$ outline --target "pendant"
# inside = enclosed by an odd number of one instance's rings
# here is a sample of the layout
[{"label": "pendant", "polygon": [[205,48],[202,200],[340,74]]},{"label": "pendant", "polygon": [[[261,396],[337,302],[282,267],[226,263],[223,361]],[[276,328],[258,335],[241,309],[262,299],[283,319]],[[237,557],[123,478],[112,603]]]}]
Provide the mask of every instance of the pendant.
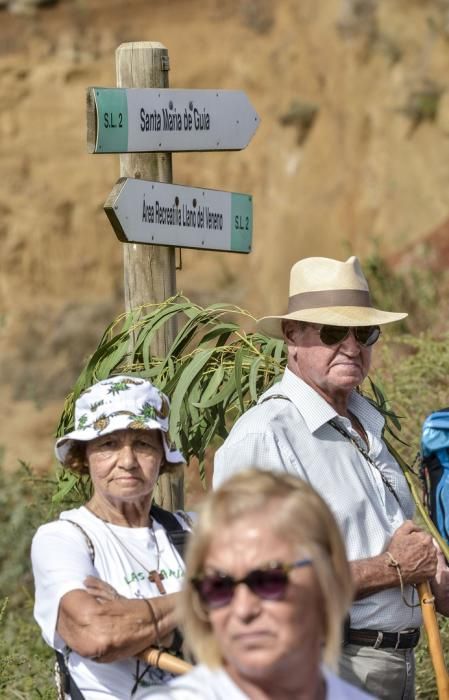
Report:
[{"label": "pendant", "polygon": [[163,584],[163,580],[165,577],[163,573],[161,575],[157,570],[153,570],[149,572],[148,578],[151,583],[155,583],[160,594],[166,594],[166,590]]}]

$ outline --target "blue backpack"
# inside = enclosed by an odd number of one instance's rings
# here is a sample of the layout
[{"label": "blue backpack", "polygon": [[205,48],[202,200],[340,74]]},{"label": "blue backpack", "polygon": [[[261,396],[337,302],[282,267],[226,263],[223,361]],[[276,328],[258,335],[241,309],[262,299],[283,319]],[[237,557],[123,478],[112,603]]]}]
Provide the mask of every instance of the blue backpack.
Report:
[{"label": "blue backpack", "polygon": [[421,461],[420,474],[424,488],[424,504],[433,522],[444,539],[449,543],[449,407],[432,413],[426,418],[423,424],[421,439]]}]

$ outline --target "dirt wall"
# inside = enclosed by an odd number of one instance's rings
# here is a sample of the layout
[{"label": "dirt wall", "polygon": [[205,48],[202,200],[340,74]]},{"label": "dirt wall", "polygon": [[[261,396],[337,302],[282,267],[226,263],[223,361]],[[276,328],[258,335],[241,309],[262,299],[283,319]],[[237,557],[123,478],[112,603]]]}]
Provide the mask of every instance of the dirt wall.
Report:
[{"label": "dirt wall", "polygon": [[254,248],[249,256],[183,250],[177,288],[199,302],[231,301],[247,307],[256,314],[275,312],[285,304],[289,268],[298,258],[309,255],[366,256],[376,245],[386,254],[398,254],[447,218],[449,182],[448,11],[446,1],[376,0],[203,0],[102,0],[61,0],[24,13],[2,11],[0,34],[0,137],[1,141],[0,240],[0,442],[4,463],[13,469],[19,457],[42,469],[50,462],[51,436],[62,401],[87,354],[91,351],[109,319],[123,309],[122,248],[103,213],[103,204],[118,176],[118,157],[87,154],[85,126],[85,88],[90,85],[115,86],[114,50],[121,42],[137,40],[159,40],[169,49],[171,87],[240,89],[245,91],[263,121],[248,148],[241,152],[176,154],[172,157],[175,183],[251,193],[254,198]]}]

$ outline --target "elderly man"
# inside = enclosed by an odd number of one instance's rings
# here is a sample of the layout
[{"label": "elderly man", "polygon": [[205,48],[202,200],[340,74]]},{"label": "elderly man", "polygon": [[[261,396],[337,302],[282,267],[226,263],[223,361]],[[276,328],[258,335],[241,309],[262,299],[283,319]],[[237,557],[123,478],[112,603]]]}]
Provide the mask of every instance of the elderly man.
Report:
[{"label": "elderly man", "polygon": [[415,585],[436,575],[438,561],[438,595],[444,588],[441,581],[443,565],[430,536],[412,522],[414,511],[413,502],[401,470],[382,440],[384,417],[355,390],[368,374],[373,346],[380,336],[380,326],[404,318],[407,314],[382,311],[373,307],[367,283],[356,256],[344,262],[326,258],[313,257],[298,261],[291,270],[288,314],[262,318],[257,325],[261,332],[286,340],[289,363],[281,381],[262,395],[257,405],[239,419],[215,457],[214,486],[218,485],[236,471],[251,466],[293,473],[308,481],[328,502],[342,530],[356,586],[356,598],[350,612],[340,667],[341,676],[379,698],[390,700],[411,700],[414,696],[414,648],[418,642],[421,616]]}]

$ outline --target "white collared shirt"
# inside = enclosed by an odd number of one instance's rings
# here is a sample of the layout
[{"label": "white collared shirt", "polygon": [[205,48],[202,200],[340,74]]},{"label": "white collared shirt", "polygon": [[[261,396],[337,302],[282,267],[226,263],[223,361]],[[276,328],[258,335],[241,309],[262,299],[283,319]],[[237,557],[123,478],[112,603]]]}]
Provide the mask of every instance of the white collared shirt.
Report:
[{"label": "white collared shirt", "polygon": [[[286,368],[281,381],[262,395],[257,405],[245,413],[236,423],[227,439],[215,455],[214,472],[214,484],[215,488],[232,474],[249,467],[288,472],[306,480],[319,492],[331,509],[341,529],[349,561],[373,557],[385,551],[395,530],[406,520],[413,517],[414,506],[404,475],[382,441],[383,417],[368,401],[353,390],[347,407],[361,422],[369,439],[369,455],[392,485],[400,501],[400,505],[385,485],[378,470],[367,462],[360,452],[334,428],[329,423],[333,418],[366,449],[358,434],[353,430],[350,420],[339,415],[316,391]],[[359,629],[365,628],[393,632],[421,625],[421,609],[406,607],[398,587],[384,590],[360,600],[355,601],[351,609],[351,627]],[[418,603],[413,587],[405,586],[405,596],[409,602]],[[267,397],[281,395],[289,399]]]}]

